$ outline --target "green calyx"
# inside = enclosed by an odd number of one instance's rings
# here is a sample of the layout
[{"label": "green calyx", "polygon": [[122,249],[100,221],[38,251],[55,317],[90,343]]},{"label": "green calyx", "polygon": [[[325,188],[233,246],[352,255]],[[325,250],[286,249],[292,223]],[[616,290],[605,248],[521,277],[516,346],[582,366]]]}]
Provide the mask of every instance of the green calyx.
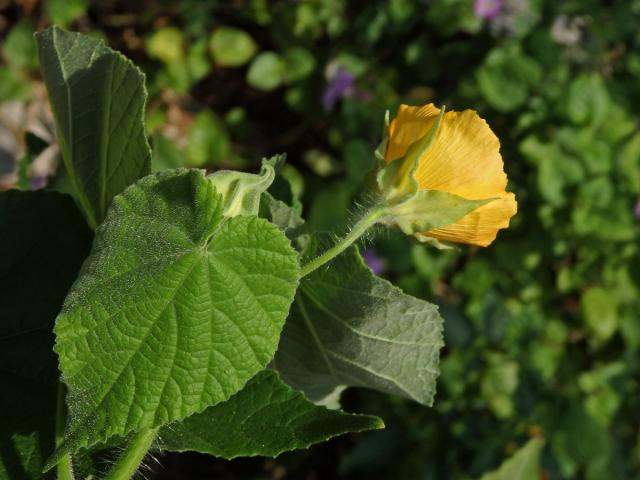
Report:
[{"label": "green calyx", "polygon": [[261,195],[268,189],[275,179],[276,171],[284,161],[284,156],[277,155],[269,159],[264,159],[260,173],[254,174],[236,171],[222,170],[211,174],[207,178],[215,187],[217,191],[223,198],[223,215],[228,218],[243,215],[258,215]]},{"label": "green calyx", "polygon": [[423,243],[428,238],[423,233],[432,229],[446,226],[454,223],[481,206],[495,200],[494,198],[475,200],[470,200],[457,195],[442,191],[434,190],[420,190],[391,205],[384,207],[385,216],[382,222],[388,225],[395,225],[408,235],[413,235]]},{"label": "green calyx", "polygon": [[433,143],[437,136],[446,108],[443,106],[432,128],[421,138],[412,144],[403,157],[385,165],[384,157],[389,141],[389,123],[387,114],[385,121],[385,131],[382,142],[376,150],[376,156],[381,163],[377,178],[378,187],[386,203],[395,203],[407,195],[418,191],[419,186],[415,176],[420,160],[427,150]]}]

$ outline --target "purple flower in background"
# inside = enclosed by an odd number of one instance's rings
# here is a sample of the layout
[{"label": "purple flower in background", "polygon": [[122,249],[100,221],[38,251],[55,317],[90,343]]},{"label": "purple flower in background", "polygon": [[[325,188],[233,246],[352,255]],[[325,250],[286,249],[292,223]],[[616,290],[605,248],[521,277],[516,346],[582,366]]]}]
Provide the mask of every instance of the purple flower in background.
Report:
[{"label": "purple flower in background", "polygon": [[474,12],[476,16],[485,19],[489,20],[493,19],[499,15],[503,7],[503,0],[475,0],[474,7]]},{"label": "purple flower in background", "polygon": [[640,198],[635,205],[634,214],[637,219],[640,219]]},{"label": "purple flower in background", "polygon": [[45,176],[35,176],[30,179],[30,185],[32,190],[36,190],[44,188],[47,184],[47,177]]},{"label": "purple flower in background", "polygon": [[363,258],[366,264],[370,267],[374,274],[379,275],[384,271],[384,260],[377,255],[374,249],[370,248],[363,253]]},{"label": "purple flower in background", "polygon": [[322,97],[322,102],[324,109],[328,112],[332,110],[337,102],[342,98],[350,96],[354,93],[354,85],[355,77],[340,65],[331,76]]}]

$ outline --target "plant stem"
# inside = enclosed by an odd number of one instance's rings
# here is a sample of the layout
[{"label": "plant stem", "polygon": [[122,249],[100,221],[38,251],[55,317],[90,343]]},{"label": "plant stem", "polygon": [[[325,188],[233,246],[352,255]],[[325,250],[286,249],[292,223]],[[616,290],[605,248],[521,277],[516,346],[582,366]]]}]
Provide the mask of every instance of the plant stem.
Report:
[{"label": "plant stem", "polygon": [[354,225],[348,234],[334,246],[302,267],[300,275],[301,278],[311,273],[321,266],[330,261],[349,247],[366,232],[366,230],[379,221],[387,212],[381,207],[374,207]]},{"label": "plant stem", "polygon": [[[66,392],[66,386],[60,381],[57,388],[56,420],[55,423],[55,446],[59,447],[64,440],[67,413],[65,400]],[[58,480],[74,480],[73,467],[70,454],[66,454],[57,465],[57,476]]]},{"label": "plant stem", "polygon": [[138,469],[147,452],[151,446],[157,434],[158,428],[139,431],[129,445],[107,476],[104,480],[130,480]]}]

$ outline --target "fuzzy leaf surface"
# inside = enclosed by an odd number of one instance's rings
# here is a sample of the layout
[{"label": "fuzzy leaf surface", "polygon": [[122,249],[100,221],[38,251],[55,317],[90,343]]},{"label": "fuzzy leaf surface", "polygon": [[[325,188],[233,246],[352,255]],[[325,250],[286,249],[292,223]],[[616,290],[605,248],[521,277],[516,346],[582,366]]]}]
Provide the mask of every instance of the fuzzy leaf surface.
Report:
[{"label": "fuzzy leaf surface", "polygon": [[379,418],[365,415],[356,415],[328,409],[315,405],[298,392],[286,386],[274,371],[266,370],[256,375],[243,389],[228,400],[190,417],[179,423],[168,425],[161,430],[159,436],[161,448],[176,451],[195,451],[229,459],[241,456],[263,456],[274,457],[286,451],[308,447],[313,444],[346,433],[382,428],[384,424]]},{"label": "fuzzy leaf surface", "polygon": [[41,69],[49,95],[56,123],[58,137],[64,163],[75,190],[76,196],[90,224],[94,227],[102,221],[113,197],[150,171],[151,152],[145,135],[143,122],[144,108],[147,95],[142,72],[123,56],[107,47],[101,40],[53,27],[36,34]]},{"label": "fuzzy leaf surface", "polygon": [[[439,352],[443,344],[442,333],[442,320],[436,306],[405,294],[387,281],[376,277],[364,263],[357,250],[352,247],[324,267],[317,270],[302,280],[283,333],[276,357],[273,364],[288,384],[303,391],[312,400],[321,401],[338,387],[360,386],[406,397],[428,406],[432,403],[438,374]],[[307,256],[312,257],[308,249]]]},{"label": "fuzzy leaf surface", "polygon": [[104,223],[98,228],[90,256],[66,300],[56,325],[57,349],[64,380],[70,389],[71,423],[66,443],[50,464],[54,463],[62,452],[103,442],[113,436],[182,419],[229,398],[272,359],[297,285],[298,271],[297,255],[284,235],[271,223],[253,216],[223,217],[223,200],[201,170],[173,170],[145,177],[116,197]]}]

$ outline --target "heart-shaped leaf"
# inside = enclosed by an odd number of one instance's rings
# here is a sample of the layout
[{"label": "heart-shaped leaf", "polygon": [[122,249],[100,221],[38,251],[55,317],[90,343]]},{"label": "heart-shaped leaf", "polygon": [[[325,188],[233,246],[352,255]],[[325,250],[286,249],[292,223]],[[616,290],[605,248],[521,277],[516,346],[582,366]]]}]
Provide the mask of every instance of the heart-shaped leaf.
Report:
[{"label": "heart-shaped leaf", "polygon": [[62,452],[102,442],[111,437],[181,419],[227,399],[236,392],[272,359],[297,285],[298,272],[297,255],[284,235],[271,223],[253,216],[222,217],[223,200],[201,171],[173,170],[146,177],[116,197],[104,223],[97,230],[92,251],[66,301],[56,326],[57,348],[64,380],[70,388],[71,423],[67,440],[49,464],[54,464]]}]

